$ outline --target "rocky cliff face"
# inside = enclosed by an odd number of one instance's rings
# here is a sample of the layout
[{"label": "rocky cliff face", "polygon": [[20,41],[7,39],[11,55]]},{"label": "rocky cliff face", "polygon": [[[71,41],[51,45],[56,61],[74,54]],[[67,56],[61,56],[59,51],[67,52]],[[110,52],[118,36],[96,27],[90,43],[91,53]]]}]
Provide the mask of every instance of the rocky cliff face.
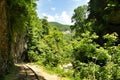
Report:
[{"label": "rocky cliff face", "polygon": [[9,37],[7,26],[7,21],[6,10],[5,6],[6,8],[6,0],[1,0],[0,3],[0,73],[7,72],[8,66],[7,64],[9,63],[9,44],[8,41],[9,43],[9,38],[8,35]]},{"label": "rocky cliff face", "polygon": [[7,15],[6,4],[6,0],[0,0],[0,79],[3,74],[4,76],[4,73],[8,73],[10,69],[10,67],[15,63],[13,62],[17,62],[21,61],[23,51],[24,51],[25,40],[24,37],[26,37],[22,34],[19,34],[15,32],[14,32],[12,36],[13,36],[13,41],[14,39],[13,43],[11,39],[12,39],[10,35],[10,29],[8,24]]},{"label": "rocky cliff face", "polygon": [[11,52],[12,54],[13,52],[12,56],[13,54],[14,63],[17,63],[22,62],[25,57],[23,53],[26,49],[25,46],[26,45],[25,38],[25,34],[21,35],[21,34],[14,33],[14,44],[10,45],[12,46],[11,49],[12,47]]}]

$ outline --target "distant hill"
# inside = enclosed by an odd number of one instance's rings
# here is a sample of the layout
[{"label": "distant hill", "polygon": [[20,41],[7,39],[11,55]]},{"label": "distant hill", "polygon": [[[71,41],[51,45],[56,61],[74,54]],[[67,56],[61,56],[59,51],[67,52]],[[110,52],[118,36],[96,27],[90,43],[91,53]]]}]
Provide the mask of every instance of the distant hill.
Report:
[{"label": "distant hill", "polygon": [[66,31],[70,30],[70,25],[66,25],[56,22],[49,22],[50,26],[54,27],[61,31]]}]

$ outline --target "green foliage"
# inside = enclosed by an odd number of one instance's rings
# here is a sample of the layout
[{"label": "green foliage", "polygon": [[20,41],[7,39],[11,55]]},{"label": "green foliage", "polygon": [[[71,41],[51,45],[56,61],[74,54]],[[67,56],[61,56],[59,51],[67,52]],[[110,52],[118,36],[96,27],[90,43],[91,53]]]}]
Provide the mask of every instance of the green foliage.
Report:
[{"label": "green foliage", "polygon": [[29,56],[29,60],[32,61],[38,61],[39,59],[38,53],[40,53],[39,48],[38,50],[39,46],[37,45],[41,44],[39,42],[45,33],[43,32],[45,32],[43,28],[42,21],[43,20],[38,19],[37,16],[34,16],[30,18],[33,20],[30,20],[29,27],[27,28],[28,32],[27,33],[27,37],[28,41],[27,42],[28,50],[27,51]]},{"label": "green foliage", "polygon": [[[64,36],[63,33],[51,27],[50,26],[47,21],[46,19],[42,19],[40,20],[36,18],[33,18],[34,22],[35,20],[34,24],[30,24],[34,27],[29,27],[28,30],[29,30],[28,33],[28,48],[29,60],[32,61],[41,61],[41,63],[45,64],[43,65],[48,65],[54,67],[58,66],[58,64],[62,64],[67,62],[71,62],[68,60],[70,60],[68,56],[71,56],[71,50],[72,46],[68,49],[67,45],[69,46],[66,40],[64,40]],[[69,51],[69,55],[68,53]]]},{"label": "green foliage", "polygon": [[26,28],[29,20],[29,16],[30,16],[32,15],[28,13],[30,13],[29,9],[30,10],[34,12],[35,12],[35,7],[37,6],[33,6],[37,4],[35,4],[35,0],[26,0],[28,1],[24,0],[19,0],[21,1],[16,0],[12,1],[13,0],[7,0],[7,9],[8,13],[9,13],[11,14],[7,14],[8,19],[9,27],[11,30],[11,32],[16,32],[21,33],[22,30],[23,32]]},{"label": "green foliage", "polygon": [[108,40],[106,44],[104,45],[107,46],[115,45],[115,41],[116,43],[118,39],[118,34],[116,33],[112,33],[111,35],[109,34],[104,35],[103,38]]},{"label": "green foliage", "polygon": [[51,30],[53,31],[48,34],[50,35],[46,35],[44,38],[46,45],[47,43],[48,48],[49,48],[45,54],[47,54],[45,56],[46,60],[44,62],[45,66],[47,64],[51,64],[49,65],[56,67],[54,66],[58,66],[58,64],[64,63],[65,60],[66,62],[65,57],[67,60],[67,56],[65,55],[70,55],[65,53],[66,51],[70,51],[64,48],[65,46],[66,48],[66,44],[64,40],[63,41],[63,36],[62,32],[60,32],[56,30]]},{"label": "green foliage", "polygon": [[[72,41],[70,41],[64,40],[64,34],[61,32],[57,30],[50,27],[47,23],[46,21],[43,25],[43,23],[42,20],[38,20],[40,26],[36,27],[38,26],[32,28],[32,36],[28,36],[31,37],[32,37],[32,41],[28,44],[30,44],[29,52],[28,50],[30,60],[32,61],[36,61],[43,64],[45,66],[46,66],[53,71],[58,73],[62,76],[68,76],[72,78],[74,76],[74,80],[96,80],[94,79],[102,80],[106,80],[115,79],[115,80],[120,78],[119,71],[120,71],[119,67],[120,61],[120,49],[119,45],[117,46],[114,45],[118,38],[116,33],[111,34],[107,34],[104,36],[102,37],[106,39],[106,43],[104,43],[104,46],[102,46],[98,45],[95,41],[95,40],[100,37],[98,36],[94,33],[87,31],[86,32],[81,34],[81,36]],[[56,67],[60,65],[71,62],[72,62],[74,72],[71,71],[70,73],[65,72]],[[42,27],[45,23],[46,26]],[[43,33],[47,31],[48,32],[44,34]],[[73,76],[71,75],[69,74],[74,74],[73,75]],[[41,29],[43,31],[40,31]],[[38,24],[38,23],[34,23],[37,24]],[[40,30],[38,30],[39,28]],[[46,29],[47,27],[47,30]]]},{"label": "green foliage", "polygon": [[120,45],[116,46],[113,44],[112,43],[116,42],[117,38],[116,35],[117,35],[116,33],[104,35],[106,36],[103,37],[109,40],[104,44],[107,44],[103,47],[99,45],[95,42],[94,43],[94,39],[99,38],[95,35],[88,35],[88,33],[84,33],[83,37],[75,41],[74,40],[73,49],[74,60],[73,63],[73,68],[75,69],[74,74],[75,78],[79,79],[92,80],[96,80],[94,79],[101,80],[109,80],[113,79],[114,80],[118,80],[120,77],[119,73],[118,71],[120,70],[119,67],[120,61],[119,61],[120,59],[119,46]]},{"label": "green foliage", "polygon": [[89,30],[88,26],[86,26],[86,21],[88,12],[87,14],[87,12],[88,6],[86,5],[82,6],[80,6],[75,9],[74,12],[73,16],[72,17],[72,22],[74,22],[74,25],[70,26],[71,30],[74,31],[75,29],[75,36],[80,36],[80,33],[83,33],[87,30]]},{"label": "green foliage", "polygon": [[93,39],[97,38],[99,36],[96,36],[96,34],[91,35],[90,32],[87,32],[82,34],[82,38],[79,39],[74,41],[73,44],[73,55],[75,56],[75,60],[80,60],[82,62],[87,62],[85,63],[89,62],[86,60],[90,60],[87,58],[90,58],[94,55],[96,51],[96,47],[100,46],[95,43],[93,43]]},{"label": "green foliage", "polygon": [[[39,19],[37,16],[36,12],[33,11],[34,7],[33,7],[28,8],[27,6],[29,17],[28,15],[29,21],[28,19],[27,25],[30,27],[27,27],[28,31],[27,33],[28,43],[28,50],[29,60],[32,61],[36,61],[47,67],[52,70],[54,70],[59,73],[63,76],[67,76],[67,75],[71,76],[68,71],[68,74],[64,73],[64,72],[57,68],[60,64],[61,65],[68,63],[72,63],[73,65],[73,72],[71,71],[70,73],[73,74],[75,80],[119,80],[120,78],[120,67],[119,69],[120,63],[120,46],[116,42],[120,39],[118,38],[119,34],[119,16],[118,16],[119,12],[118,8],[119,4],[118,5],[119,1],[114,1],[106,0],[108,1],[100,0],[90,0],[89,6],[84,5],[79,7],[74,10],[74,13],[72,17],[72,20],[75,24],[70,27],[74,32],[76,38],[73,38],[70,36],[74,34],[65,35],[61,32],[59,31],[64,31],[69,30],[68,26],[59,24],[59,23],[54,22],[50,22],[48,23],[46,19]],[[91,11],[87,20],[88,11],[87,10]],[[35,6],[33,2],[32,4],[34,6]],[[30,17],[31,14],[35,14],[31,16]],[[110,35],[111,32],[115,32],[111,34]],[[102,45],[98,44],[100,42]],[[21,3],[23,2],[25,1],[21,1]],[[58,28],[58,30],[56,29],[54,28]],[[21,5],[23,4],[18,4]]]},{"label": "green foliage", "polygon": [[120,4],[119,0],[90,0],[89,5],[89,12],[90,12],[89,17],[88,19],[90,20],[94,20],[94,30],[97,34],[101,36],[102,34],[102,36],[108,33],[112,33],[115,32],[119,35],[120,34],[119,30],[120,26],[119,28],[120,22],[120,15],[119,17],[120,12],[119,7],[120,9]]}]

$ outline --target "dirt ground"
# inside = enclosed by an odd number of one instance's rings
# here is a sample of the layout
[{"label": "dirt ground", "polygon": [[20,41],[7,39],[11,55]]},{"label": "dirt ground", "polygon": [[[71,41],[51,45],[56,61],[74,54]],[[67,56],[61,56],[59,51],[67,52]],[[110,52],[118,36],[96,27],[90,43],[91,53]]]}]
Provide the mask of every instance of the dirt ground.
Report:
[{"label": "dirt ground", "polygon": [[57,76],[59,75],[54,74],[50,74],[46,72],[39,66],[34,64],[35,65],[31,64],[33,65],[30,64],[26,64],[29,66],[36,72],[38,76],[40,76],[44,77],[45,80],[69,80],[64,78]]}]

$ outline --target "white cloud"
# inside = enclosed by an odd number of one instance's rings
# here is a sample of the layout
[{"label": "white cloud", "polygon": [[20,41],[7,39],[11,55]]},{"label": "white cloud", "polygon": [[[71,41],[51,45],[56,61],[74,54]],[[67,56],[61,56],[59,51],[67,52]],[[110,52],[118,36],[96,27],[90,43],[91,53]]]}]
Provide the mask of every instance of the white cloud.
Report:
[{"label": "white cloud", "polygon": [[57,19],[59,19],[59,18],[58,14],[56,14],[53,16]]},{"label": "white cloud", "polygon": [[71,24],[71,18],[67,13],[66,11],[63,11],[61,15],[60,14],[61,22],[67,24]]},{"label": "white cloud", "polygon": [[65,11],[63,11],[60,15],[56,14],[55,15],[51,15],[43,13],[43,14],[41,15],[46,16],[49,18],[47,20],[50,22],[54,21],[53,22],[55,21],[63,24],[69,24],[69,25],[74,23],[71,23],[71,19],[70,15],[67,15],[69,14]]},{"label": "white cloud", "polygon": [[55,20],[54,16],[49,15],[45,13],[42,14],[42,15],[47,17],[47,20],[50,21],[55,21]]},{"label": "white cloud", "polygon": [[57,9],[53,7],[52,6],[51,10],[54,11]]},{"label": "white cloud", "polygon": [[90,0],[87,0],[88,3]]}]

